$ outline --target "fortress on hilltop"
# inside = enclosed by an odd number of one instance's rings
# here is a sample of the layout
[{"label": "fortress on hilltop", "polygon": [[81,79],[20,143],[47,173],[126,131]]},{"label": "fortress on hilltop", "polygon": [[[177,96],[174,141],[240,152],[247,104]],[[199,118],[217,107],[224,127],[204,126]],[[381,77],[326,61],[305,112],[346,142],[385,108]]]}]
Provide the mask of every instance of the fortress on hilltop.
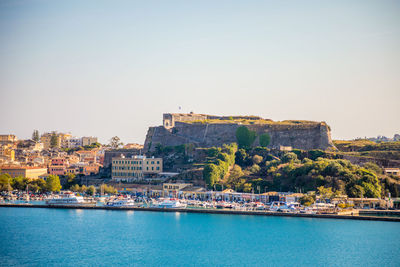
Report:
[{"label": "fortress on hilltop", "polygon": [[[290,146],[294,148],[307,150],[314,149],[320,149],[325,150],[334,147],[331,138],[330,131],[330,127],[324,122],[304,121],[296,120],[274,121],[256,116],[217,116],[211,115],[190,113],[186,114],[178,113],[167,113],[163,115],[163,126],[149,127],[144,146],[144,151],[154,151],[157,144],[164,146],[175,146],[185,144],[193,144],[199,147],[205,147],[220,146],[227,143],[236,142],[236,129],[243,125],[256,132],[258,136],[264,133],[268,133],[271,137],[270,148],[277,148],[281,146]],[[254,146],[260,145],[258,138],[254,141]]]}]

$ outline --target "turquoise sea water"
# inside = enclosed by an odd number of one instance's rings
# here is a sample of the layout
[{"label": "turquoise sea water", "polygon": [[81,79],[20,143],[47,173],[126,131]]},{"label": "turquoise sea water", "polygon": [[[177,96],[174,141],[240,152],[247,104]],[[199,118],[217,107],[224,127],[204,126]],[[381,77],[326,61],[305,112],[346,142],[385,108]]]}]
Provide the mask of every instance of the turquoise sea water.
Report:
[{"label": "turquoise sea water", "polygon": [[18,208],[0,208],[0,266],[109,266],[116,265],[139,266],[251,266],[400,266],[400,223],[348,220],[276,217],[173,213],[163,212],[49,209]]}]

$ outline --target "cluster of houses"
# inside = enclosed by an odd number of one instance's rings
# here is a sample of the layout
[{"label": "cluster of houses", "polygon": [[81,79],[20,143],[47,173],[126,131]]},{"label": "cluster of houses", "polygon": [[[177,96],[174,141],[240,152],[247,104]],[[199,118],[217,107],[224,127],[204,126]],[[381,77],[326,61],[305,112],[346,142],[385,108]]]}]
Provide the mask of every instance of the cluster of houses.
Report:
[{"label": "cluster of houses", "polygon": [[[69,173],[87,175],[99,173],[99,169],[102,165],[104,160],[104,150],[101,146],[92,148],[84,151],[83,147],[92,145],[97,143],[97,137],[85,137],[77,138],[70,134],[53,132],[43,134],[38,141],[30,140],[19,140],[16,136],[11,134],[5,135],[0,135],[0,168],[2,173],[7,173],[14,177],[20,176],[28,178],[42,178],[49,174],[58,175],[66,175]],[[65,149],[78,148],[72,153],[67,153]]]}]

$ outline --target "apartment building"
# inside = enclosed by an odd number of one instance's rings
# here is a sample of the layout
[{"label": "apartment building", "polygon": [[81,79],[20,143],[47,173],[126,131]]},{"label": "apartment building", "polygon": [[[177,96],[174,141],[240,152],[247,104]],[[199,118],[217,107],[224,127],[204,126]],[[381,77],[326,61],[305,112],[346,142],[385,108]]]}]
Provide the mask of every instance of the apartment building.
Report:
[{"label": "apartment building", "polygon": [[15,152],[11,145],[0,145],[0,159],[1,159],[5,161],[11,161],[11,162],[15,160]]},{"label": "apartment building", "polygon": [[0,144],[7,143],[12,143],[18,141],[18,139],[15,135],[11,134],[6,134],[4,135],[0,135]]},{"label": "apartment building", "polygon": [[81,138],[82,146],[87,146],[98,142],[98,138],[96,137],[83,137]]},{"label": "apartment building", "polygon": [[62,133],[52,132],[50,133],[45,133],[42,135],[40,139],[41,143],[43,143],[44,149],[48,149],[53,147],[51,147],[51,142],[52,136],[56,136],[57,144],[56,144],[55,148],[59,148],[63,147],[64,148],[68,148],[68,140],[72,138],[72,135],[68,133]]},{"label": "apartment building", "polygon": [[153,176],[151,175],[157,174],[163,171],[163,162],[162,158],[147,158],[144,156],[133,156],[130,158],[125,158],[124,156],[112,158],[112,179],[118,181],[128,181],[141,180],[148,176]]},{"label": "apartment building", "polygon": [[47,174],[47,168],[37,167],[23,166],[25,167],[17,166],[2,166],[0,172],[1,173],[6,173],[10,175],[10,176],[14,178],[15,177],[21,176],[25,178],[30,178],[35,179],[39,178],[39,176],[46,174]]}]

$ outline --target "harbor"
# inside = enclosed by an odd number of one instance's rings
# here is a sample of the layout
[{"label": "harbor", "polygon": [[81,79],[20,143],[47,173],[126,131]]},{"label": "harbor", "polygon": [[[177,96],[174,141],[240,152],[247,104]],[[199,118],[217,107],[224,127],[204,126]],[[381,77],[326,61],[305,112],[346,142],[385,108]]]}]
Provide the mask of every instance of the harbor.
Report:
[{"label": "harbor", "polygon": [[[381,221],[400,222],[400,212],[396,211],[362,211],[354,210],[353,215],[331,214],[318,214],[304,213],[282,212],[247,210],[216,209],[184,208],[165,208],[153,207],[125,206],[121,207],[113,206],[95,206],[61,205],[56,206],[44,204],[32,204],[24,203],[22,204],[0,203],[0,207],[5,208],[36,208],[59,209],[74,209],[97,210],[108,210],[131,211],[140,211],[163,212],[197,213],[200,214],[215,214],[238,215],[274,216],[276,216],[310,218],[342,219],[360,220]],[[388,215],[388,214],[399,217],[379,216],[380,215]]]}]

